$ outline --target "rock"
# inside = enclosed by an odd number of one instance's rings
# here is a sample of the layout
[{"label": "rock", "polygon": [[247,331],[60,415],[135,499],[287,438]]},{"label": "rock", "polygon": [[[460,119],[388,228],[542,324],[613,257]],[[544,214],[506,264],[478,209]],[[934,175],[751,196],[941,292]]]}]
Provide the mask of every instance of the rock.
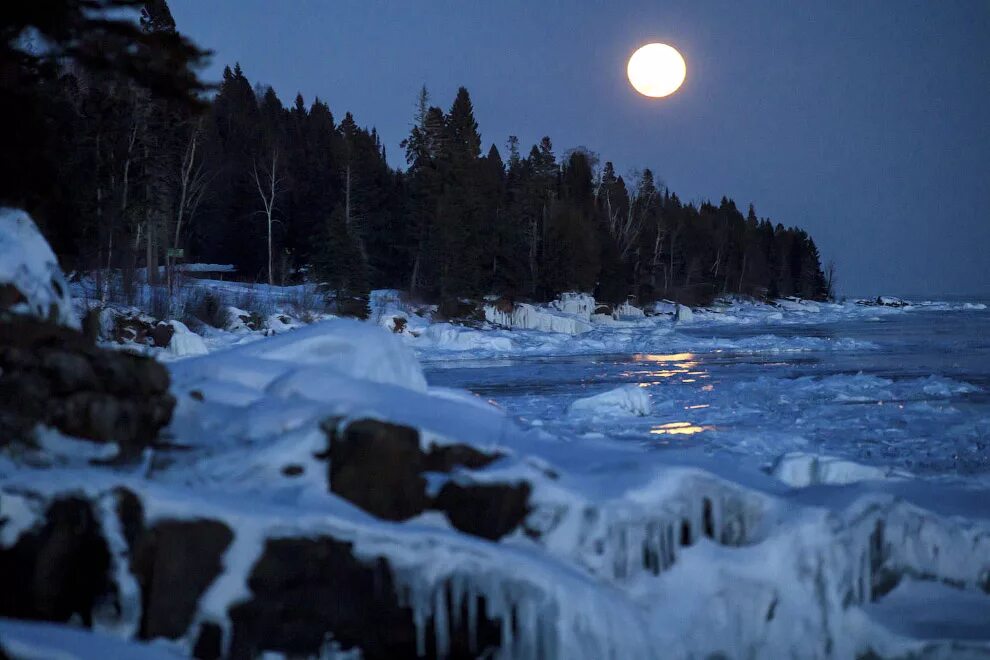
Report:
[{"label": "rock", "polygon": [[619,305],[613,310],[612,315],[615,320],[637,320],[645,318],[645,314],[643,310],[633,305],[628,300]]},{"label": "rock", "polygon": [[421,475],[423,471],[423,459],[419,444],[419,433],[413,428],[366,419],[352,422],[340,434],[331,430],[329,452],[330,463],[329,472],[330,490],[376,516],[390,520],[404,520],[423,512],[427,505],[426,482]]},{"label": "rock", "polygon": [[263,651],[283,652],[287,655],[318,655],[328,631],[345,648],[361,647],[364,658],[414,657],[416,640],[410,610],[398,606],[391,574],[384,560],[380,559],[367,565],[356,560],[349,544],[329,537],[311,539],[269,539],[247,582],[252,594],[251,600],[231,608],[232,638],[228,658],[258,657]]},{"label": "rock", "polygon": [[431,446],[429,452],[424,456],[423,467],[425,471],[447,473],[459,467],[470,469],[480,469],[501,458],[501,454],[497,453],[491,454],[483,452],[468,445],[460,444],[452,444],[448,445],[437,445]]},{"label": "rock", "polygon": [[651,397],[645,389],[636,385],[625,385],[605,392],[575,400],[568,407],[567,412],[572,415],[581,414],[645,416],[649,414],[651,409]]},{"label": "rock", "polygon": [[[250,599],[231,608],[232,638],[227,657],[235,659],[257,657],[266,651],[279,652],[291,657],[319,656],[329,635],[344,650],[359,648],[364,659],[419,657],[415,625],[411,609],[400,604],[390,567],[384,558],[363,561],[356,558],[349,543],[325,536],[313,538],[291,538],[269,539],[247,582],[252,594]],[[484,617],[484,602],[477,598],[473,612],[474,640],[469,629],[466,602],[457,615],[448,611],[446,618],[450,631],[450,646],[446,654],[450,658],[491,656],[501,643],[500,626]],[[426,623],[425,657],[439,657],[431,621]]]},{"label": "rock", "polygon": [[435,501],[435,508],[444,511],[452,525],[460,531],[491,540],[497,540],[514,530],[522,523],[529,511],[528,501],[531,489],[529,484],[524,482],[515,485],[505,484],[476,484],[462,485],[455,482],[448,482],[441,490]]},{"label": "rock", "polygon": [[110,555],[99,524],[89,503],[77,497],[55,500],[47,509],[42,527],[23,533],[12,547],[0,548],[0,575],[4,584],[0,591],[0,616],[58,622],[64,622],[77,615],[86,627],[92,626],[94,608],[99,602],[114,595],[114,587],[110,578]]},{"label": "rock", "polygon": [[67,283],[52,250],[28,214],[22,210],[0,207],[0,321],[22,315],[73,328],[79,328],[80,324],[73,311]]},{"label": "rock", "polygon": [[[435,588],[437,594],[445,594],[449,604],[442,616],[420,622],[426,637],[417,640],[417,623],[404,595],[398,593],[392,568],[386,558],[357,556],[350,541],[311,532],[265,539],[259,556],[224,565],[223,557],[234,537],[225,519],[161,520],[149,528],[145,526],[142,501],[130,490],[120,487],[110,492],[116,497],[116,517],[127,544],[130,566],[140,591],[137,639],[148,640],[162,637],[191,643],[193,658],[258,658],[266,652],[280,652],[292,657],[321,656],[330,639],[338,650],[359,649],[363,658],[426,657],[492,657],[502,645],[502,625],[488,618],[485,598],[461,594],[459,601],[450,602],[455,587],[442,581]],[[41,524],[20,533],[14,545],[0,548],[0,616],[61,622],[76,618],[89,627],[97,610],[102,624],[127,627],[132,621],[122,608],[122,590],[115,584],[108,544],[89,501],[68,496],[51,503]],[[201,599],[222,572],[233,571],[250,592],[234,600],[221,621],[203,615]],[[445,648],[438,649],[433,627],[442,625],[449,639]]]},{"label": "rock", "polygon": [[302,475],[306,469],[304,467],[298,464],[289,464],[282,467],[281,472],[284,476],[289,477],[294,477]]},{"label": "rock", "polygon": [[680,322],[689,322],[693,320],[693,312],[690,307],[684,306],[686,305],[677,304],[674,316],[674,320]]},{"label": "rock", "polygon": [[223,632],[218,624],[211,622],[205,622],[200,624],[199,631],[192,652],[192,656],[198,660],[219,660],[222,656]]},{"label": "rock", "polygon": [[126,456],[136,456],[140,450],[154,442],[160,429],[170,420],[175,401],[168,391],[169,377],[166,369],[153,360],[123,352],[103,349],[96,346],[79,331],[49,322],[20,317],[0,324],[0,446],[14,439],[30,441],[37,424],[53,427],[68,435],[97,442],[116,442]]},{"label": "rock", "polygon": [[143,639],[162,637],[176,639],[184,635],[193,620],[199,599],[223,569],[221,558],[233,539],[233,533],[224,523],[212,520],[164,520],[139,536],[132,550],[131,569],[141,589],[142,613],[138,636]]},{"label": "rock", "polygon": [[449,473],[458,468],[479,469],[500,458],[500,454],[489,454],[463,444],[432,446],[426,453],[422,450],[418,431],[414,428],[368,419],[350,422],[342,431],[337,428],[337,420],[329,420],[322,425],[328,435],[329,479],[331,491],[378,517],[390,520],[405,520],[420,514],[432,506],[426,491],[425,472]]},{"label": "rock", "polygon": [[151,332],[151,336],[154,346],[162,348],[168,347],[175,332],[175,328],[171,324],[165,323],[160,323],[155,326]]},{"label": "rock", "polygon": [[515,305],[514,301],[507,297],[499,297],[494,303],[494,308],[504,314],[510,314],[514,311]]},{"label": "rock", "polygon": [[148,316],[139,312],[134,314],[115,314],[113,318],[113,339],[118,343],[124,344],[129,343],[148,344],[156,325],[155,320]]},{"label": "rock", "polygon": [[393,333],[399,334],[403,332],[407,324],[407,319],[403,317],[398,316],[394,316],[392,320],[392,328]]}]

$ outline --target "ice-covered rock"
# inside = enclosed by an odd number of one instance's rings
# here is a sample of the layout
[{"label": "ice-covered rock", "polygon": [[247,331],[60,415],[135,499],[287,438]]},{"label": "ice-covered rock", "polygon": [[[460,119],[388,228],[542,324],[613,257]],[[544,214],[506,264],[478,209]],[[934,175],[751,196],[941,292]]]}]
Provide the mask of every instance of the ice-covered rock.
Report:
[{"label": "ice-covered rock", "polygon": [[674,315],[674,319],[679,322],[690,322],[693,320],[694,316],[693,312],[691,308],[681,304],[677,304]]},{"label": "ice-covered rock", "polygon": [[248,332],[260,329],[263,324],[262,318],[247,311],[233,306],[227,306],[224,311],[224,329],[229,332],[240,333]]},{"label": "ice-covered rock", "polygon": [[171,338],[167,345],[167,350],[173,357],[188,357],[208,354],[208,350],[205,343],[201,337],[190,330],[186,325],[177,320],[173,320],[166,323],[173,331]]},{"label": "ice-covered rock", "polygon": [[[508,328],[535,330],[543,332],[570,334],[574,335],[584,333],[593,329],[590,311],[585,318],[583,313],[578,315],[543,307],[539,307],[526,303],[517,303],[513,307],[511,312],[507,312],[494,305],[484,305],[485,318],[488,322]],[[574,303],[571,307],[577,308],[579,303]]]},{"label": "ice-covered rock", "polygon": [[482,350],[490,352],[505,353],[511,352],[515,346],[509,337],[497,335],[489,332],[483,332],[447,323],[439,323],[428,326],[421,336],[430,341],[433,347],[445,350],[459,351]]},{"label": "ice-covered rock", "polygon": [[587,321],[590,319],[596,308],[596,301],[590,294],[578,292],[565,292],[560,295],[558,299],[551,302],[550,307],[566,314],[572,315]]},{"label": "ice-covered rock", "polygon": [[894,471],[828,456],[816,455],[798,452],[793,452],[780,456],[770,468],[771,474],[792,487],[803,487],[826,484],[837,485],[854,483],[862,481],[876,480],[905,475]]},{"label": "ice-covered rock", "polygon": [[779,307],[788,311],[815,313],[821,313],[821,306],[815,302],[793,297],[777,299],[774,303]]},{"label": "ice-covered rock", "polygon": [[54,253],[28,214],[22,210],[0,207],[0,317],[5,314],[28,315],[62,324],[77,329],[80,324],[72,309],[69,288]]},{"label": "ice-covered rock", "polygon": [[636,320],[645,318],[645,314],[642,309],[634,306],[627,301],[613,308],[612,316],[617,320]]},{"label": "ice-covered rock", "polygon": [[899,298],[891,296],[879,296],[874,299],[860,299],[856,301],[856,305],[867,306],[877,306],[899,308],[907,307],[911,305],[911,303]]},{"label": "ice-covered rock", "polygon": [[569,413],[611,414],[644,416],[650,413],[650,397],[646,390],[636,385],[627,385],[592,396],[578,399],[567,408]]}]

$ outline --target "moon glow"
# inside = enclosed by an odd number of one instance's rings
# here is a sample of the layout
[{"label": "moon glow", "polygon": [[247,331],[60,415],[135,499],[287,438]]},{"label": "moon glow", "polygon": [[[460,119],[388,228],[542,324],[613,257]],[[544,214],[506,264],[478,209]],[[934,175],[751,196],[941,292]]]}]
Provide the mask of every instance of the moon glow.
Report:
[{"label": "moon glow", "polygon": [[642,95],[653,98],[662,98],[674,93],[682,84],[686,76],[686,64],[679,52],[671,46],[660,43],[652,43],[641,47],[630,57],[627,67],[627,75],[632,86]]}]

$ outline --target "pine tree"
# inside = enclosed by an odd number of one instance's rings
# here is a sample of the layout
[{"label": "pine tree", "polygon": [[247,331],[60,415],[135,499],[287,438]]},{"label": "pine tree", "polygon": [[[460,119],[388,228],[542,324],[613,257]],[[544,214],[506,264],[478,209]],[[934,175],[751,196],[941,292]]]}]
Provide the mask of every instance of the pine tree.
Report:
[{"label": "pine tree", "polygon": [[319,282],[328,292],[329,300],[342,314],[364,318],[368,316],[369,283],[367,273],[367,265],[357,239],[353,234],[347,224],[344,206],[339,204],[330,216],[318,238],[314,252],[312,265]]}]

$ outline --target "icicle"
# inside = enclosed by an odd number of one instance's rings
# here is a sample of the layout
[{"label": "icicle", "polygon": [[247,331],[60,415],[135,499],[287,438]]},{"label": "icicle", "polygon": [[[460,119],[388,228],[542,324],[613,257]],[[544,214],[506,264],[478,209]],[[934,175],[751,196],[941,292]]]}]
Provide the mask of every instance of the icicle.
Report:
[{"label": "icicle", "polygon": [[477,602],[479,595],[473,589],[467,588],[467,620],[469,647],[471,651],[476,651],[478,647],[477,636],[477,625],[478,613]]},{"label": "icicle", "polygon": [[450,648],[450,627],[448,617],[449,605],[447,597],[447,590],[444,582],[442,582],[434,588],[432,612],[433,616],[436,651],[436,656],[440,658],[447,658]]}]

